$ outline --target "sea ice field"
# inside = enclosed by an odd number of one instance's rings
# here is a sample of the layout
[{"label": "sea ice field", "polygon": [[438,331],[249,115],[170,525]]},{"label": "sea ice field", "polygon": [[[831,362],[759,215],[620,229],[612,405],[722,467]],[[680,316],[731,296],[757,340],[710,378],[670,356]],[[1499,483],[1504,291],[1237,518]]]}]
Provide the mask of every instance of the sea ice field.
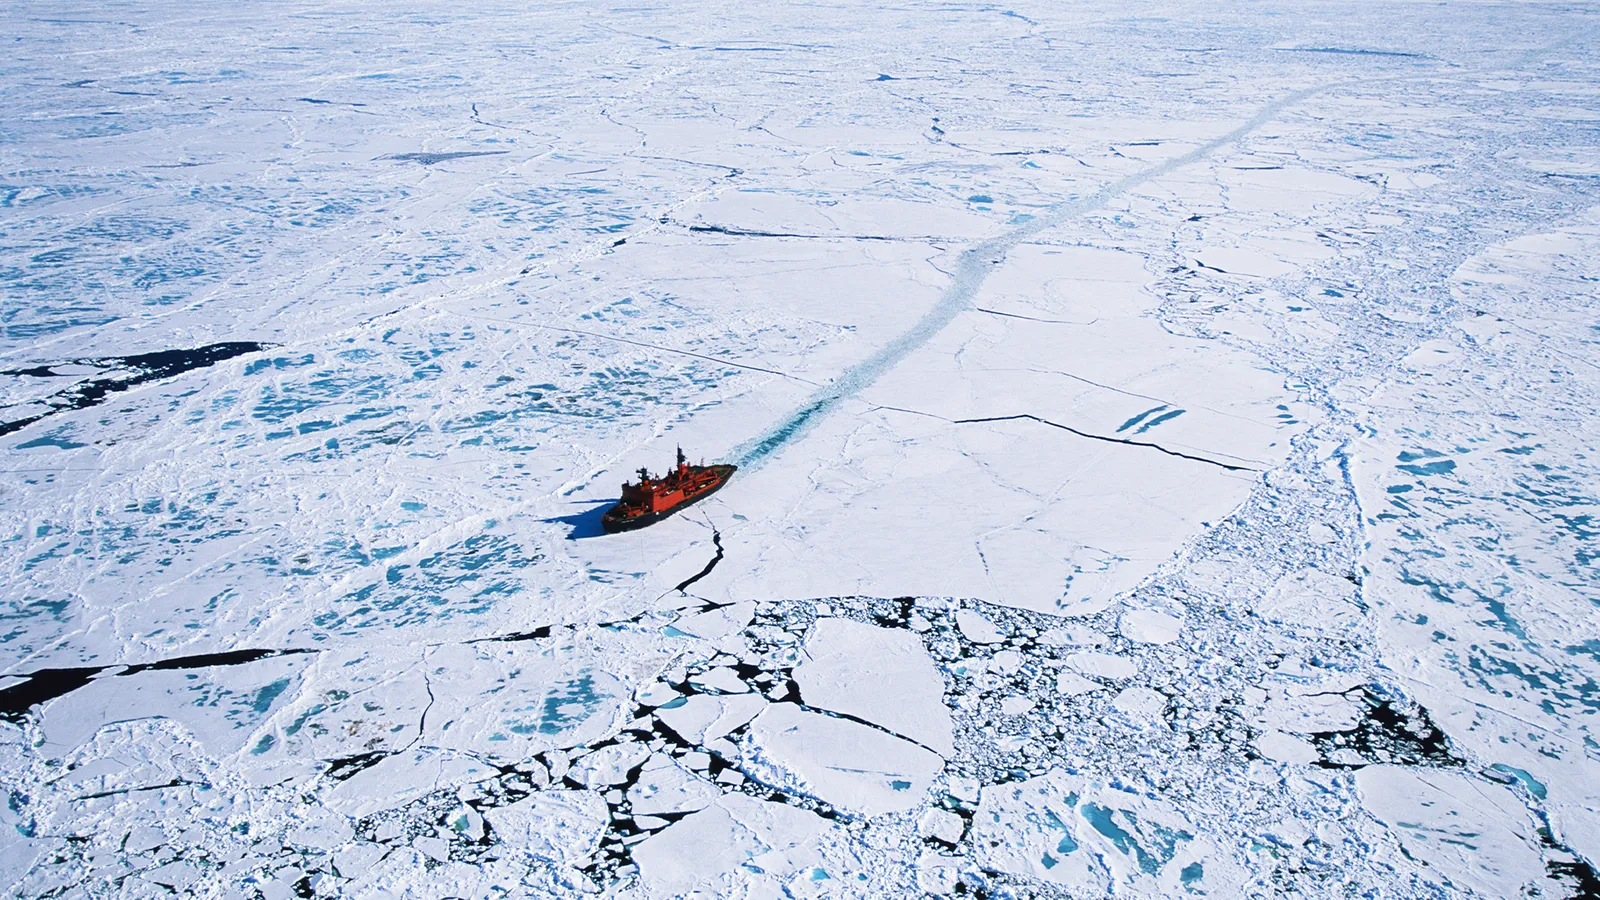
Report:
[{"label": "sea ice field", "polygon": [[[0,129],[0,887],[22,898],[1073,898],[1128,897],[1598,898],[1600,888],[1600,6],[1583,2],[1366,0],[823,3],[281,0],[243,3],[6,2]],[[640,466],[665,472],[680,445],[692,460],[740,467],[720,492],[647,529],[605,535],[599,520]]]}]

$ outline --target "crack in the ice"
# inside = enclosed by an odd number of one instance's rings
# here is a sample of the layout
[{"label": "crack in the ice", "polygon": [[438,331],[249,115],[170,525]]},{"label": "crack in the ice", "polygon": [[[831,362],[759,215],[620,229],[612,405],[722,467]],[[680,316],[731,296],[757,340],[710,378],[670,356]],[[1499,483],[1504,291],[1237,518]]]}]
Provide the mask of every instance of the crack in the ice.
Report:
[{"label": "crack in the ice", "polygon": [[1292,52],[1360,56],[1413,58],[1432,59],[1429,55],[1420,53],[1397,51],[1356,48],[1324,47],[1292,47],[1288,48],[1272,48],[1281,52]]},{"label": "crack in the ice", "polygon": [[720,532],[713,528],[712,540],[716,550],[714,557],[708,561],[702,570],[698,573],[678,584],[674,589],[681,593],[686,593],[687,587],[691,586],[708,575],[724,557],[724,549],[720,541]]},{"label": "crack in the ice", "polygon": [[387,758],[397,751],[375,751],[346,757],[331,758],[325,760],[329,765],[322,775],[337,781],[343,781]]},{"label": "crack in the ice", "polygon": [[1027,419],[1089,439],[1106,442],[1123,444],[1154,449],[1165,454],[1208,464],[1231,471],[1255,472],[1260,473],[1262,469],[1230,464],[1208,458],[1169,449],[1158,444],[1113,437],[1086,432],[1030,414],[1014,414],[1016,415],[951,420],[955,424],[969,424]]},{"label": "crack in the ice", "polygon": [[744,237],[854,241],[907,242],[924,243],[934,238],[922,237],[904,237],[864,234],[826,234],[779,232],[743,229],[734,227],[695,224],[687,226],[691,233],[710,233]]},{"label": "crack in the ice", "polygon": [[[1172,401],[1131,391],[1088,379],[1076,374],[1060,370],[1036,368],[1029,367],[1028,371],[1065,377],[1093,387],[1132,397],[1168,405],[1175,405]],[[1193,408],[1202,409],[1220,415],[1243,419],[1243,417],[1197,405]]]},{"label": "crack in the ice", "polygon": [[1234,272],[1207,264],[1198,259],[1193,260],[1195,265],[1198,268],[1223,274],[1236,275],[1243,275],[1246,277],[1256,277],[1248,275],[1248,273]]},{"label": "crack in the ice", "polygon": [[647,160],[668,161],[696,167],[721,169],[727,172],[723,179],[731,179],[736,178],[744,174],[744,170],[737,167],[718,163],[698,161],[675,157],[650,155],[634,153],[627,154],[632,158]]},{"label": "crack in the ice", "polygon": [[992,315],[1050,324],[1057,324],[1087,326],[1095,324],[1099,321],[1099,317],[1083,322],[1068,320],[1050,319],[1005,312],[986,308],[974,307],[974,311]]},{"label": "crack in the ice", "polygon": [[473,644],[485,642],[504,642],[508,643],[542,639],[550,637],[552,630],[552,626],[545,625],[526,632],[521,632],[464,640],[463,644]]},{"label": "crack in the ice", "polygon": [[321,652],[311,647],[281,650],[239,650],[182,657],[124,666],[116,665],[43,669],[14,676],[29,679],[21,683],[0,690],[0,720],[16,722],[21,720],[30,709],[84,686],[102,672],[120,668],[112,677],[124,677],[146,671],[181,670],[239,665],[273,657]]},{"label": "crack in the ice", "polygon": [[1365,707],[1363,715],[1351,729],[1308,733],[1308,738],[1322,757],[1313,764],[1324,769],[1353,769],[1377,763],[1423,767],[1460,767],[1466,762],[1453,749],[1449,739],[1434,723],[1426,708],[1399,698],[1386,697],[1369,685],[1356,688]]},{"label": "crack in the ice", "polygon": [[76,798],[79,802],[108,797],[191,785],[210,788],[209,783],[176,778],[165,783],[128,788],[102,791],[89,794]]},{"label": "crack in the ice", "polygon": [[[100,359],[72,360],[74,364],[95,366],[110,370],[119,369],[132,370],[132,374],[121,377],[101,377],[84,380],[51,395],[42,401],[48,408],[37,415],[0,423],[0,436],[15,432],[46,418],[62,412],[87,408],[103,403],[113,394],[127,391],[143,384],[178,376],[193,369],[206,368],[231,358],[263,350],[273,345],[251,342],[224,342],[191,349],[167,350],[129,356]],[[30,368],[7,370],[0,374],[31,377],[60,377],[49,364]]]},{"label": "crack in the ice", "polygon": [[428,695],[428,702],[422,711],[418,719],[417,734],[403,749],[409,750],[422,740],[425,733],[426,718],[436,700],[431,687],[431,679],[426,667],[426,659],[424,656],[424,666],[422,672],[425,689]]},{"label": "crack in the ice", "polygon": [[[814,707],[808,704],[802,698],[793,702],[801,710],[824,716],[850,721],[862,725],[912,744],[937,756],[941,759],[946,759],[946,755],[932,748],[913,738],[871,721],[851,714],[830,710],[820,707]],[[797,697],[801,697],[800,691],[796,688],[792,693]]]},{"label": "crack in the ice", "polygon": [[377,159],[415,162],[424,166],[429,166],[444,162],[467,158],[495,155],[503,155],[511,151],[457,151],[453,152],[415,152],[382,156]]}]

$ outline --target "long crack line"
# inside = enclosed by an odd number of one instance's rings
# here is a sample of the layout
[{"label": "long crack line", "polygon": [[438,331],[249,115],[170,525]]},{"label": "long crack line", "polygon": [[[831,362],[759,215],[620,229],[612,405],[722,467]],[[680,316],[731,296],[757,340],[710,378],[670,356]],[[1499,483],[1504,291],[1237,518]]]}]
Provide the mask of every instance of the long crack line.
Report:
[{"label": "long crack line", "polygon": [[678,584],[673,590],[686,594],[686,589],[710,574],[717,565],[724,557],[724,549],[720,541],[720,532],[713,528],[712,539],[715,549],[715,555],[704,567],[701,571]]},{"label": "long crack line", "polygon": [[1172,450],[1158,444],[1113,437],[1086,432],[1030,414],[1016,414],[1014,415],[952,420],[954,424],[963,424],[993,422],[1028,419],[1052,427],[1057,428],[1087,439],[1150,448],[1171,456],[1209,464],[1231,471],[1260,472],[1264,470],[1255,468],[1224,463],[1213,459]]}]

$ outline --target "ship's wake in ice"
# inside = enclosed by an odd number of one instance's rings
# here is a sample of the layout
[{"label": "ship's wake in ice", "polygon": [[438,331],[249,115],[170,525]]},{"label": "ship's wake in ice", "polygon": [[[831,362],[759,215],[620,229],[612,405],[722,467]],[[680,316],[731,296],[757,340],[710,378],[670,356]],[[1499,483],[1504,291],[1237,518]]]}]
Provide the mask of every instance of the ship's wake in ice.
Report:
[{"label": "ship's wake in ice", "polygon": [[1057,204],[995,238],[983,241],[959,253],[949,284],[932,307],[911,328],[810,396],[799,409],[766,431],[730,450],[729,458],[743,468],[753,468],[787,444],[799,439],[840,403],[858,395],[949,325],[959,313],[969,308],[988,275],[1004,263],[1009,251],[1039,234],[1079,216],[1102,208],[1110,201],[1143,184],[1199,160],[1253,132],[1283,110],[1318,92],[1313,88],[1294,92],[1262,107],[1246,123],[1181,155],[1120,179],[1088,195]]},{"label": "ship's wake in ice", "polygon": [[[1599,434],[1600,80],[1593,16],[1573,4],[1189,3],[962,5],[607,4],[219,6],[203,15],[159,1],[13,16],[0,87],[0,795],[0,888],[13,897],[860,897],[1590,897],[1600,890]],[[630,474],[667,468],[677,446],[687,473],[720,458],[715,494]]]}]

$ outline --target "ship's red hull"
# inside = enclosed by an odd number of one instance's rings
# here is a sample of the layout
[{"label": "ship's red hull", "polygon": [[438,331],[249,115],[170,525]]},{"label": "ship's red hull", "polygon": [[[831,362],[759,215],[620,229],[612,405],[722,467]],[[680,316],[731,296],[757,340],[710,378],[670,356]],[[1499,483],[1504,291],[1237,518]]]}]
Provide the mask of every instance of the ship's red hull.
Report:
[{"label": "ship's red hull", "polygon": [[683,466],[665,479],[647,483],[648,487],[642,494],[630,484],[625,491],[624,500],[606,511],[601,518],[602,529],[607,533],[616,533],[642,528],[668,517],[719,490],[731,477],[738,467],[726,464],[707,466]]}]

